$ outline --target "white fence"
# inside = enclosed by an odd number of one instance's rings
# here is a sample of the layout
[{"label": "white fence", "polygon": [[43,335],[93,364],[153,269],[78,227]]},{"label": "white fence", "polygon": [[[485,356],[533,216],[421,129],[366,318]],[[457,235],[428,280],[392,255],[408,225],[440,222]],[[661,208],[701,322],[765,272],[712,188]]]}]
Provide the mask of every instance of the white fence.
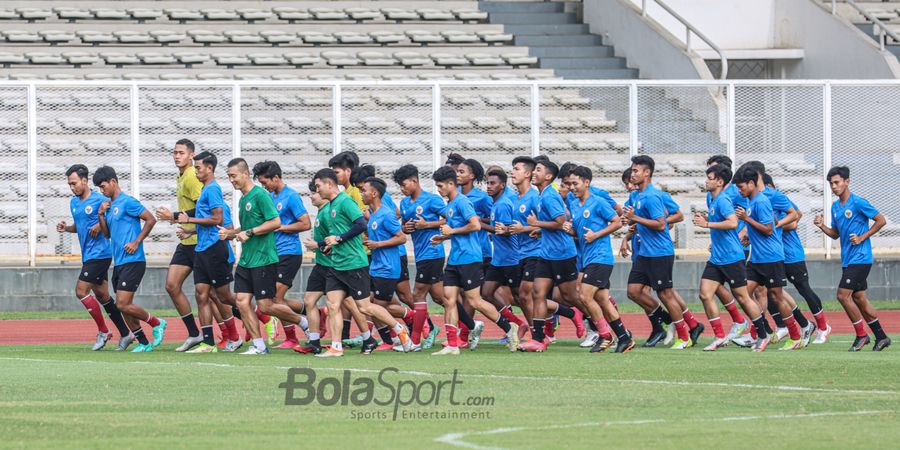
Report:
[{"label": "white fence", "polygon": [[[842,163],[851,167],[853,189],[868,198],[888,216],[888,227],[873,241],[880,252],[900,248],[900,208],[888,188],[900,170],[900,81],[762,81],[744,82],[651,81],[549,81],[515,82],[296,82],[278,81],[152,82],[0,81],[0,177],[7,182],[0,186],[0,258],[11,263],[63,262],[79,251],[74,236],[55,232],[56,222],[70,219],[64,171],[70,164],[85,163],[91,170],[105,164],[116,168],[124,188],[150,207],[173,204],[176,171],[170,152],[178,138],[192,139],[200,149],[215,152],[223,166],[231,157],[244,156],[251,164],[268,158],[280,162],[288,182],[304,194],[310,177],[334,152],[355,150],[363,162],[373,164],[396,197],[400,195],[389,174],[403,163],[417,164],[424,181],[451,151],[507,168],[514,155],[545,153],[557,162],[576,161],[594,168],[595,182],[621,200],[626,196],[620,178],[632,154],[649,154],[657,160],[656,183],[672,193],[687,213],[706,209],[702,190],[706,157],[726,153],[739,164],[754,159],[763,161],[779,188],[786,192],[805,213],[799,231],[808,251],[830,255],[834,247],[812,226],[812,215],[830,210],[831,195],[824,176],[830,166]],[[145,246],[151,259],[164,260],[177,242],[172,225],[159,223]],[[687,221],[676,228],[675,237],[681,251],[702,253],[708,245],[708,236]],[[219,170],[220,182],[228,189],[223,170]]]}]

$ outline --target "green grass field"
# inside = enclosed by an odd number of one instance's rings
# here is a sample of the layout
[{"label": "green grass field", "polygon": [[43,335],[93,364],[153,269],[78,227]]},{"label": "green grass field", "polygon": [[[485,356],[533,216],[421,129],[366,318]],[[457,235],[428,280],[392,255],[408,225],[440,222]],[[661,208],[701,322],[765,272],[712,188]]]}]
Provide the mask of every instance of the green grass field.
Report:
[{"label": "green grass field", "polygon": [[[847,353],[850,336],[833,336],[833,342],[795,352],[779,352],[776,345],[762,355],[731,347],[712,353],[639,348],[629,354],[588,354],[571,342],[556,343],[546,354],[512,354],[493,342],[455,358],[385,353],[364,357],[350,351],[346,357],[324,360],[282,351],[261,358],[228,354],[189,355],[172,353],[173,344],[149,354],[91,352],[82,346],[0,346],[0,447],[57,448],[259,448],[547,448],[889,448],[900,442],[900,360],[894,351]],[[402,372],[384,377],[389,384],[449,381],[451,372],[458,370],[454,399],[494,404],[487,406],[448,406],[446,385],[439,405],[399,407],[400,413],[474,413],[478,418],[391,420],[393,406],[285,405],[285,390],[279,388],[290,368],[314,368],[318,378],[341,377],[348,368],[351,379],[376,378],[384,367],[396,367]],[[375,391],[376,399],[388,398],[393,391],[379,386]],[[421,398],[428,398],[429,385],[423,385]]]}]

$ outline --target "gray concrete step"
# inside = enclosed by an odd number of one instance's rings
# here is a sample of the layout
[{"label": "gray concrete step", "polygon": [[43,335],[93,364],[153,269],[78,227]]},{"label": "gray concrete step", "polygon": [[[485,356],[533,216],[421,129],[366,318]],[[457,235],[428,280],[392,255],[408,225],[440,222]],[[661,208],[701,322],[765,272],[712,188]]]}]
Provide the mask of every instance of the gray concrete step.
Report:
[{"label": "gray concrete step", "polygon": [[576,35],[589,33],[589,26],[585,24],[542,24],[540,25],[507,25],[503,27],[506,32],[518,35]]},{"label": "gray concrete step", "polygon": [[562,69],[626,69],[625,61],[621,58],[602,58],[582,57],[578,58],[564,57],[543,57],[539,59],[539,67],[545,68]]},{"label": "gray concrete step", "polygon": [[578,24],[577,16],[573,13],[542,13],[538,14],[532,13],[512,13],[505,12],[501,13],[489,13],[489,21],[493,23],[516,24]]},{"label": "gray concrete step", "polygon": [[602,41],[601,36],[584,34],[586,35],[542,36],[537,35],[533,36],[516,36],[514,40],[515,45],[538,46],[551,46],[564,47],[579,46],[602,45]]},{"label": "gray concrete step", "polygon": [[482,1],[477,4],[479,9],[490,13],[501,12],[539,13],[560,13],[564,11],[564,4],[555,2],[502,2]]},{"label": "gray concrete step", "polygon": [[605,70],[599,69],[595,70],[589,69],[558,69],[553,72],[562,77],[569,79],[634,79],[638,77],[638,69],[613,69]]},{"label": "gray concrete step", "polygon": [[607,46],[584,46],[562,47],[555,46],[553,47],[538,47],[529,47],[529,53],[540,58],[545,57],[571,57],[575,58],[586,57],[610,57],[614,55],[614,48]]}]

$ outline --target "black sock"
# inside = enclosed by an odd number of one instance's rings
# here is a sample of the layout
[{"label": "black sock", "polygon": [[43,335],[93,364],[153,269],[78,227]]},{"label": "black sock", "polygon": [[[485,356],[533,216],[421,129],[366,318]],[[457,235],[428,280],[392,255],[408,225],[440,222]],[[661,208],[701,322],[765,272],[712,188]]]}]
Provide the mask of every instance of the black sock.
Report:
[{"label": "black sock", "polygon": [[383,342],[384,343],[388,344],[392,344],[393,340],[390,333],[390,329],[388,326],[385,326],[378,328],[377,331],[381,338]]},{"label": "black sock", "polygon": [[231,308],[233,316],[240,320],[243,320],[239,309],[237,307],[233,306]]},{"label": "black sock", "polygon": [[347,319],[343,320],[343,325],[341,337],[342,340],[346,340],[350,338],[350,329],[352,324],[352,320],[345,320]]},{"label": "black sock", "polygon": [[792,311],[792,315],[796,320],[797,324],[802,328],[808,327],[809,323],[806,317],[802,313],[799,308],[800,307],[795,307]]},{"label": "black sock", "polygon": [[589,329],[594,332],[597,332],[598,330],[594,321],[592,318],[587,318],[590,320],[587,320]]},{"label": "black sock", "polygon": [[427,317],[427,322],[430,330],[432,330],[436,327],[430,318],[431,317]]},{"label": "black sock", "polygon": [[670,315],[667,310],[666,310],[660,306],[659,309],[659,313],[658,313],[662,323],[666,324],[667,325],[671,325],[672,323],[672,319]]},{"label": "black sock", "polygon": [[757,330],[757,334],[759,338],[763,339],[767,337],[768,333],[771,333],[771,330],[767,330],[768,326],[767,322],[761,314],[758,318],[751,320]]},{"label": "black sock", "polygon": [[203,326],[202,328],[203,342],[208,345],[213,346],[215,345],[213,330],[213,326]]},{"label": "black sock", "polygon": [[765,318],[764,311],[761,315],[765,329],[768,334],[772,334],[775,332],[774,331],[771,327],[770,323]]},{"label": "black sock", "polygon": [[658,320],[656,315],[656,311],[651,312],[646,314],[651,325],[652,329],[651,334],[660,332],[662,331],[662,327],[659,320]]},{"label": "black sock", "polygon": [[117,328],[121,338],[127,336],[131,333],[121,313],[117,307],[115,300],[111,296],[105,303],[101,303],[107,314]]},{"label": "black sock", "polygon": [[186,327],[190,337],[197,337],[200,333],[197,327],[196,322],[192,313],[189,313],[180,317]]},{"label": "black sock", "polygon": [[871,322],[867,322],[870,328],[875,336],[876,340],[879,340],[887,338],[887,336],[883,330],[878,319],[876,319]]},{"label": "black sock", "polygon": [[571,308],[562,304],[558,304],[558,306],[557,313],[561,316],[571,319],[574,318],[575,314],[574,310]]},{"label": "black sock", "polygon": [[774,298],[773,294],[768,294],[768,298],[767,309],[773,320],[777,328],[785,328],[786,326],[781,315],[777,305],[773,300]]},{"label": "black sock", "polygon": [[321,347],[320,340],[321,339],[316,339],[314,340],[310,340],[308,341],[308,345],[314,346],[317,347]]},{"label": "black sock", "polygon": [[534,339],[542,343],[545,337],[544,330],[545,319],[538,319],[536,318],[532,320],[533,327],[532,332]]},{"label": "black sock", "polygon": [[465,310],[465,309],[461,303],[456,303],[459,320],[460,324],[461,323],[471,330],[475,328],[475,323],[473,319]]},{"label": "black sock", "polygon": [[802,280],[794,285],[795,287],[806,302],[812,314],[815,315],[822,311],[822,305],[821,300],[815,292],[810,286],[808,280]]},{"label": "black sock", "polygon": [[496,323],[503,331],[508,333],[509,332],[511,328],[510,324],[508,320],[502,316],[500,316],[496,322]]},{"label": "black sock", "polygon": [[132,333],[140,344],[145,345],[149,344],[149,342],[142,328],[140,327],[139,327],[134,330],[130,330],[132,331]]},{"label": "black sock", "polygon": [[614,332],[620,341],[621,340],[628,339],[627,331],[622,322],[621,319],[616,319],[616,320],[609,322],[610,327]]}]

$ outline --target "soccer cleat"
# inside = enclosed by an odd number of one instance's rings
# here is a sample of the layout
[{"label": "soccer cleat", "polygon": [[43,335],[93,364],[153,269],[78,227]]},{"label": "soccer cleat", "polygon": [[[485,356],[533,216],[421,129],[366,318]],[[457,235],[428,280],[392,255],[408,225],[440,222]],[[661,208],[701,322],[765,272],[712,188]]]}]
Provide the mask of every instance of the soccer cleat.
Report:
[{"label": "soccer cleat", "polygon": [[674,324],[663,324],[662,325],[666,332],[665,339],[663,342],[663,345],[669,345],[673,343],[675,339],[675,328]]},{"label": "soccer cleat", "polygon": [[554,336],[546,336],[546,344],[550,345],[549,344],[554,342],[558,339]]},{"label": "soccer cleat", "polygon": [[714,351],[721,347],[727,346],[729,341],[724,338],[715,338],[712,342],[703,349],[703,351]]},{"label": "soccer cleat", "polygon": [[[421,344],[412,344],[410,348],[409,352],[419,352],[423,349],[422,348]],[[396,344],[392,349],[393,351],[398,352],[405,352],[402,344]]]},{"label": "soccer cleat", "polygon": [[667,331],[664,329],[660,329],[651,333],[651,334],[643,345],[645,347],[655,347],[659,343],[664,340],[667,336]]},{"label": "soccer cleat", "polygon": [[772,343],[777,343],[785,339],[789,334],[789,330],[785,327],[777,328],[773,334],[771,340]]},{"label": "soccer cleat", "polygon": [[731,343],[733,343],[738,346],[744,348],[749,348],[754,346],[755,342],[750,334],[739,336],[735,338],[731,339]]},{"label": "soccer cleat", "polygon": [[132,333],[128,335],[120,337],[116,351],[124,351],[134,342],[135,338]]},{"label": "soccer cleat", "polygon": [[506,336],[504,336],[497,340],[498,345],[499,344],[506,344],[510,341],[509,340]]},{"label": "soccer cleat", "polygon": [[752,352],[763,352],[766,348],[772,339],[768,336],[764,338],[758,338],[755,342],[752,348]]},{"label": "soccer cleat", "polygon": [[214,353],[218,352],[218,348],[216,346],[207,344],[206,343],[202,343],[195,348],[191,350],[186,351],[186,353]]},{"label": "soccer cleat", "polygon": [[705,329],[705,325],[698,323],[696,327],[692,328],[689,332],[691,341],[691,346],[695,346],[698,342],[700,336]]},{"label": "soccer cleat", "polygon": [[590,350],[590,353],[596,353],[605,352],[609,348],[611,344],[611,340],[600,336]]},{"label": "soccer cleat", "polygon": [[808,345],[813,334],[817,329],[814,322],[808,322],[808,325],[802,331],[801,338],[802,346],[805,347]]},{"label": "soccer cleat", "polygon": [[692,344],[691,340],[685,341],[681,339],[679,337],[670,348],[670,349],[675,350],[682,350],[687,348],[691,346]]},{"label": "soccer cleat", "polygon": [[199,335],[194,337],[189,336],[180,346],[175,349],[176,352],[185,352],[193,348],[203,342],[203,337]]},{"label": "soccer cleat", "polygon": [[635,344],[629,331],[628,334],[624,339],[618,339],[615,350],[615,353],[625,353],[629,351],[634,348]]},{"label": "soccer cleat", "polygon": [[[463,349],[468,349],[469,347],[469,343],[467,342],[460,341],[458,348]],[[449,346],[449,342],[444,340],[441,344],[442,347],[446,347]]]},{"label": "soccer cleat", "polygon": [[422,340],[421,344],[423,349],[429,349],[434,346],[434,342],[440,331],[440,327],[435,325],[429,332],[427,336]]},{"label": "soccer cleat", "polygon": [[[393,350],[394,344],[390,343],[383,342],[382,344],[376,346],[372,351],[389,351]],[[365,343],[363,347],[365,350]],[[367,353],[364,351],[360,353]]]},{"label": "soccer cleat", "polygon": [[377,342],[374,338],[370,337],[369,339],[365,340],[361,346],[360,353],[368,355],[377,350],[384,351],[383,346],[384,348],[385,343],[379,346]]},{"label": "soccer cleat", "polygon": [[104,348],[106,344],[112,337],[111,333],[107,333],[99,332],[96,337],[96,341],[92,347],[92,351],[98,351]]},{"label": "soccer cleat", "polygon": [[244,355],[266,355],[270,353],[269,349],[265,348],[261,350],[257,348],[254,346],[250,346],[250,348],[243,352],[239,354]]},{"label": "soccer cleat", "polygon": [[470,350],[475,350],[479,344],[481,335],[484,329],[484,321],[474,321],[475,327],[471,330],[468,342],[468,346]]},{"label": "soccer cleat", "polygon": [[869,344],[870,340],[867,334],[863,336],[858,336],[856,337],[848,351],[853,352],[862,350],[865,346]]},{"label": "soccer cleat", "polygon": [[447,346],[436,352],[433,352],[432,355],[438,355],[436,356],[447,355],[460,355],[460,351],[458,347],[453,347]]},{"label": "soccer cleat", "polygon": [[135,353],[146,352],[152,352],[153,348],[152,343],[147,343],[149,344],[138,344],[131,352]]},{"label": "soccer cleat", "polygon": [[217,348],[222,349],[227,345],[228,341],[227,339],[223,338],[216,343]]},{"label": "soccer cleat", "polygon": [[831,325],[826,325],[826,330],[816,330],[814,337],[811,344],[823,344],[827,342],[827,339],[830,334],[832,330]]},{"label": "soccer cleat", "polygon": [[580,338],[584,337],[585,331],[584,320],[583,313],[575,307],[574,312],[574,317],[570,320],[572,320],[576,330],[576,337]]},{"label": "soccer cleat", "polygon": [[167,326],[167,322],[163,319],[158,319],[160,323],[158,326],[152,328],[152,332],[153,338],[152,345],[154,348],[159,346],[164,340],[165,330]]},{"label": "soccer cleat", "polygon": [[321,346],[308,343],[305,345],[298,345],[293,348],[294,351],[301,354],[321,354],[322,350]]},{"label": "soccer cleat", "polygon": [[873,346],[873,351],[881,351],[891,345],[891,339],[888,337],[886,337],[882,339],[876,339],[876,340]]},{"label": "soccer cleat", "polygon": [[518,336],[517,336],[520,342],[524,341],[525,339],[526,334],[530,331],[530,327],[528,326],[520,326],[518,330]]},{"label": "soccer cleat", "polygon": [[534,339],[530,339],[519,346],[519,350],[527,352],[543,352],[547,349],[547,345]]},{"label": "soccer cleat", "polygon": [[592,347],[597,341],[600,336],[596,331],[591,330],[587,332],[584,340],[579,344],[579,347],[586,348]]},{"label": "soccer cleat", "polygon": [[344,354],[343,350],[337,350],[333,347],[329,347],[327,350],[314,356],[324,358],[331,357],[342,357]]},{"label": "soccer cleat", "polygon": [[279,345],[274,348],[278,349],[293,349],[296,345],[300,344],[296,341],[290,340],[284,340],[284,341],[279,344]]},{"label": "soccer cleat", "polygon": [[509,351],[513,352],[517,352],[519,342],[518,337],[518,325],[514,323],[510,323],[510,329],[507,333],[506,336],[508,340],[507,345]]},{"label": "soccer cleat", "polygon": [[560,324],[559,319],[559,314],[555,312],[552,316],[552,319],[550,323],[552,328],[552,331],[554,332],[559,329]]},{"label": "soccer cleat", "polygon": [[348,347],[348,348],[352,348],[363,345],[364,341],[364,340],[361,335],[357,335],[356,337],[349,339],[342,340],[342,345]]},{"label": "soccer cleat", "polygon": [[407,329],[402,329],[398,334],[397,332],[397,337],[400,342],[400,344],[404,350],[404,352],[409,352],[413,345],[408,333]]},{"label": "soccer cleat", "polygon": [[780,350],[784,351],[788,351],[800,349],[804,346],[803,345],[802,340],[800,340],[788,339],[785,343],[785,344]]},{"label": "soccer cleat", "polygon": [[748,331],[750,325],[749,321],[745,320],[743,322],[737,323],[732,323],[731,327],[728,333],[725,338],[728,341],[732,341],[737,338],[741,336]]},{"label": "soccer cleat", "polygon": [[243,342],[239,339],[232,341],[230,340],[225,342],[225,344],[222,348],[222,352],[234,352],[243,346]]},{"label": "soccer cleat", "polygon": [[270,316],[270,320],[264,324],[267,337],[267,345],[273,345],[276,338],[277,338],[278,324],[279,322],[276,316]]}]

